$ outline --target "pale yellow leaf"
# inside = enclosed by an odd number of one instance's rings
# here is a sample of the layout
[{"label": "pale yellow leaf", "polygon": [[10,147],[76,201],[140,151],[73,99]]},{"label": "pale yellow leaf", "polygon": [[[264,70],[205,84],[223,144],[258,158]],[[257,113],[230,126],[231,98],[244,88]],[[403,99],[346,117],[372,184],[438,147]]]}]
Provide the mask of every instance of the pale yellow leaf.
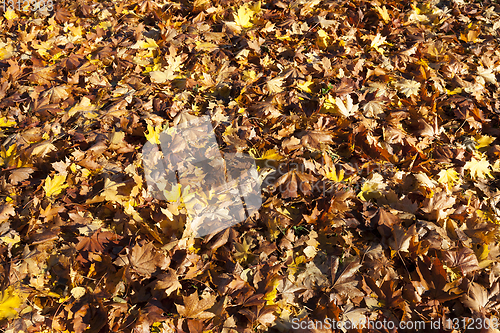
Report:
[{"label": "pale yellow leaf", "polygon": [[176,76],[173,71],[167,69],[166,71],[152,71],[149,73],[151,81],[152,82],[161,84],[166,82],[166,81],[175,79]]},{"label": "pale yellow leaf", "polygon": [[82,113],[90,112],[96,109],[96,106],[92,104],[90,99],[86,97],[83,97],[78,105],[76,105],[69,110],[68,112],[68,116],[70,116],[70,117],[74,115],[78,112],[84,112]]},{"label": "pale yellow leaf", "polygon": [[196,42],[196,50],[199,51],[206,51],[210,52],[215,50],[219,47],[215,44],[208,42]]},{"label": "pale yellow leaf", "polygon": [[39,143],[35,145],[31,153],[32,155],[37,156],[43,157],[52,151],[58,150],[57,149],[49,140],[45,140],[45,141]]},{"label": "pale yellow leaf", "polygon": [[480,158],[482,159],[477,159],[475,155],[471,161],[467,162],[464,167],[467,170],[469,170],[471,176],[474,180],[478,178],[485,179],[487,175],[488,177],[493,178],[493,177],[490,173],[489,166],[490,168],[490,163],[483,157]]},{"label": "pale yellow leaf", "polygon": [[136,41],[138,42],[131,47],[131,48],[138,49],[142,49],[153,50],[158,48],[158,45],[154,39],[150,38],[146,38],[145,42],[144,40]]},{"label": "pale yellow leaf", "polygon": [[417,95],[420,89],[421,84],[419,82],[410,80],[405,80],[398,83],[396,83],[396,88],[407,97],[409,97],[412,95]]},{"label": "pale yellow leaf", "polygon": [[353,101],[349,94],[348,96],[347,94],[345,101],[345,102],[340,98],[339,97],[335,98],[335,104],[337,107],[339,113],[346,118],[355,114],[358,109],[358,104],[353,104]]},{"label": "pale yellow leaf", "polygon": [[283,85],[284,78],[280,77],[277,77],[273,79],[268,81],[267,83],[267,87],[270,93],[279,93],[284,90],[280,87]]},{"label": "pale yellow leaf", "polygon": [[479,66],[477,69],[477,73],[487,82],[494,84],[496,84],[497,83],[495,73],[490,69]]},{"label": "pale yellow leaf", "polygon": [[71,289],[71,293],[73,297],[77,300],[84,296],[86,292],[86,289],[82,287],[74,287],[76,288]]},{"label": "pale yellow leaf", "polygon": [[388,23],[390,21],[390,17],[386,7],[385,4],[382,8],[378,6],[375,6],[375,8],[385,23]]},{"label": "pale yellow leaf", "polygon": [[370,47],[375,49],[378,52],[383,55],[384,51],[381,47],[382,45],[387,44],[388,44],[386,41],[386,37],[381,36],[381,35],[379,32],[373,39],[371,44]]},{"label": "pale yellow leaf", "polygon": [[305,257],[311,258],[315,257],[317,252],[316,248],[313,246],[310,245],[305,248],[304,247],[303,253],[307,256]]},{"label": "pale yellow leaf", "polygon": [[363,185],[360,192],[359,191],[358,196],[362,201],[367,201],[373,198],[378,198],[382,196],[381,190],[385,188],[387,184],[384,184],[384,180],[382,175],[375,173]]},{"label": "pale yellow leaf", "polygon": [[453,187],[455,183],[459,182],[459,174],[454,169],[450,168],[451,169],[443,169],[439,172],[438,176],[439,176],[438,182],[442,184],[447,186],[449,188]]}]

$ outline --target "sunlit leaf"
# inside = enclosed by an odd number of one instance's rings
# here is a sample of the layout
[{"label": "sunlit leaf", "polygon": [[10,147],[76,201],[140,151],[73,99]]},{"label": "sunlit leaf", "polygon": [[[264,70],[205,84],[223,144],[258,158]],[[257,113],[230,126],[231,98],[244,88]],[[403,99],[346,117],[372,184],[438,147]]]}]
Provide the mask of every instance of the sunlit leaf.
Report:
[{"label": "sunlit leaf", "polygon": [[410,80],[405,80],[400,82],[396,83],[396,88],[407,97],[409,97],[413,95],[417,95],[420,89],[421,84],[419,82]]},{"label": "sunlit leaf", "polygon": [[11,286],[1,292],[0,303],[0,320],[16,317],[19,313],[17,309],[21,306],[22,302],[21,298],[15,290],[13,286]]},{"label": "sunlit leaf", "polygon": [[493,178],[493,177],[490,173],[490,164],[486,158],[484,157],[476,158],[478,157],[474,156],[471,161],[467,162],[463,168],[469,171],[472,178],[473,179],[474,179],[481,178],[479,179]]},{"label": "sunlit leaf", "polygon": [[49,197],[56,196],[62,192],[62,190],[66,189],[69,185],[65,183],[66,181],[66,175],[64,174],[56,174],[52,179],[49,175],[45,180],[45,182],[43,187],[45,191],[47,197]]}]

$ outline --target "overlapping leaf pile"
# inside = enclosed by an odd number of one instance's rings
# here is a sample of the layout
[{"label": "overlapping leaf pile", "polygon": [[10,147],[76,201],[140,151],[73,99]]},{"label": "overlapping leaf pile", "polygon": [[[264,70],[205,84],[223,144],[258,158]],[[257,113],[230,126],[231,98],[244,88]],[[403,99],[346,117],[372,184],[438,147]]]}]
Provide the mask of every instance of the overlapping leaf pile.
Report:
[{"label": "overlapping leaf pile", "polygon": [[[500,250],[497,239],[500,210],[499,51],[500,6],[492,1],[427,1],[418,5],[405,1],[279,1],[252,2],[201,0],[178,2],[92,1],[57,1],[54,12],[7,11],[2,15],[0,40],[1,178],[0,236],[1,276],[0,319],[7,332],[243,332],[291,330],[293,318],[348,320],[429,320],[463,318],[495,318],[499,304]],[[201,239],[182,237],[186,209],[153,199],[145,189],[141,151],[146,139],[155,143],[161,130],[201,114],[210,114],[223,152],[247,152],[257,159],[263,185],[264,204],[258,213],[240,225]]]}]

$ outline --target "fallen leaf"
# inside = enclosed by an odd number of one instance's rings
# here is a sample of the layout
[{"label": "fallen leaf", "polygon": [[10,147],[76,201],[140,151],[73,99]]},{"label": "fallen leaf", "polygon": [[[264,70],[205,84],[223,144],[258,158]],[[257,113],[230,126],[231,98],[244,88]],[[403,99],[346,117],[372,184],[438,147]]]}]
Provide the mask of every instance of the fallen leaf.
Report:
[{"label": "fallen leaf", "polygon": [[49,197],[56,196],[62,192],[65,189],[70,185],[65,183],[66,181],[66,175],[64,174],[58,174],[51,178],[48,175],[46,179],[43,187],[46,193],[46,196]]},{"label": "fallen leaf", "polygon": [[197,290],[194,293],[188,296],[182,296],[183,300],[183,305],[175,304],[177,310],[180,315],[187,318],[200,319],[209,319],[215,316],[215,314],[204,310],[210,309],[214,305],[216,300],[216,296],[208,294],[203,294],[201,300],[200,299]]}]

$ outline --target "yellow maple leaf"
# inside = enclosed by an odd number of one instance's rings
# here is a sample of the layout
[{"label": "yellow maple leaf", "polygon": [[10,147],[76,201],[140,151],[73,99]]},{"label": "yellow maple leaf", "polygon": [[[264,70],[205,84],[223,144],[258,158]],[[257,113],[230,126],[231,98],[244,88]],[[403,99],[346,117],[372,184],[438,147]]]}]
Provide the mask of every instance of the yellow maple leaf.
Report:
[{"label": "yellow maple leaf", "polygon": [[336,102],[335,98],[333,96],[329,95],[325,98],[324,104],[323,102],[322,108],[323,112],[335,112],[336,108],[335,106]]},{"label": "yellow maple leaf", "polygon": [[383,37],[379,32],[374,38],[371,43],[370,47],[375,49],[378,52],[383,55],[384,54],[384,50],[380,47],[385,44],[391,45],[386,41],[386,37]]},{"label": "yellow maple leaf", "polygon": [[359,198],[364,201],[368,201],[373,198],[374,199],[380,198],[382,195],[381,191],[387,186],[384,183],[384,179],[382,175],[376,173],[371,175],[371,177],[365,182],[361,188],[361,190],[358,194]]},{"label": "yellow maple leaf", "polygon": [[272,305],[275,304],[275,300],[277,296],[277,288],[279,284],[279,279],[275,278],[272,282],[270,282],[267,289],[272,289],[264,295],[263,300],[266,300],[266,304],[268,305]]},{"label": "yellow maple leaf", "polygon": [[495,138],[487,135],[484,135],[476,139],[477,144],[478,143],[476,146],[476,149],[479,149],[487,147],[494,141],[495,141]]},{"label": "yellow maple leaf", "polygon": [[270,149],[264,152],[261,157],[258,157],[258,154],[256,150],[254,149],[255,150],[250,150],[249,153],[254,159],[259,160],[280,160],[284,158],[276,149]]},{"label": "yellow maple leaf", "polygon": [[84,29],[80,26],[76,26],[70,25],[72,26],[68,26],[68,30],[70,30],[74,38],[75,37],[81,37],[83,35],[84,31]]},{"label": "yellow maple leaf", "polygon": [[341,168],[337,174],[337,171],[335,165],[332,167],[325,167],[325,175],[327,178],[336,182],[341,182],[343,179],[344,181],[344,170],[342,169]]},{"label": "yellow maple leaf", "polygon": [[496,161],[492,167],[493,171],[496,172],[500,172],[500,159],[496,160]]},{"label": "yellow maple leaf", "polygon": [[493,176],[491,175],[489,170],[490,164],[486,159],[485,157],[481,157],[481,159],[476,158],[476,156],[474,156],[471,161],[467,162],[464,167],[467,170],[469,170],[471,176],[474,180],[478,178],[485,179],[487,175],[488,177],[493,178]]},{"label": "yellow maple leaf", "polygon": [[458,87],[452,90],[449,90],[445,88],[446,91],[448,95],[453,95],[458,94],[462,92],[462,88]]},{"label": "yellow maple leaf", "polygon": [[4,13],[4,17],[8,20],[10,21],[11,20],[19,17],[13,9],[9,8]]},{"label": "yellow maple leaf", "polygon": [[162,126],[158,126],[154,127],[153,125],[149,124],[147,126],[148,133],[145,133],[145,137],[146,137],[148,141],[154,144],[160,144],[159,136],[162,130]]},{"label": "yellow maple leaf", "polygon": [[102,29],[106,30],[112,27],[112,23],[110,22],[100,22],[99,25]]},{"label": "yellow maple leaf", "polygon": [[[255,8],[250,8],[248,4],[245,4],[239,7],[236,14],[234,14],[234,19],[236,24],[243,28],[249,28],[253,26],[253,24],[251,21],[255,15],[257,10],[260,10],[260,1],[257,8],[256,6]],[[256,8],[256,11],[252,10]]]},{"label": "yellow maple leaf", "polygon": [[438,175],[439,177],[438,182],[445,185],[449,188],[453,187],[454,184],[459,181],[458,172],[451,168],[449,169],[444,169],[440,171]]},{"label": "yellow maple leaf", "polygon": [[0,301],[0,320],[12,318],[17,316],[18,312],[16,309],[20,307],[22,303],[22,299],[15,291],[13,286],[11,286],[1,292]]},{"label": "yellow maple leaf", "polygon": [[13,43],[6,43],[0,42],[0,60],[3,60],[8,59],[15,55],[15,50],[13,45],[11,44]]},{"label": "yellow maple leaf", "polygon": [[170,190],[164,190],[164,194],[167,201],[170,202],[180,202],[182,195],[182,188],[181,184],[177,184],[171,187],[173,188],[169,191]]},{"label": "yellow maple leaf", "polygon": [[[10,235],[6,236],[0,237],[1,240],[5,242],[5,243],[9,245],[13,245],[17,244],[21,240],[19,235]],[[13,237],[10,237],[11,236]]]},{"label": "yellow maple leaf", "polygon": [[146,38],[146,40],[141,40],[139,41],[134,45],[131,47],[136,49],[138,48],[143,49],[153,50],[158,48],[159,47],[155,40],[151,38]]},{"label": "yellow maple leaf", "polygon": [[54,176],[52,179],[49,175],[45,180],[45,183],[43,187],[46,193],[47,198],[48,197],[55,196],[61,193],[62,191],[70,185],[66,184],[65,183],[66,179],[66,175],[64,174],[59,174]]},{"label": "yellow maple leaf", "polygon": [[302,83],[297,83],[297,87],[303,91],[310,93],[312,92],[310,88],[314,83],[313,81],[305,81]]},{"label": "yellow maple leaf", "polygon": [[0,117],[0,127],[12,127],[16,125],[17,123],[14,121],[10,120],[6,117],[2,117],[1,119]]},{"label": "yellow maple leaf", "polygon": [[247,70],[243,71],[243,80],[246,82],[254,82],[257,77],[257,73],[253,70]]},{"label": "yellow maple leaf", "polygon": [[8,147],[8,149],[7,150],[3,144],[0,148],[0,166],[15,167],[21,167],[18,165],[22,165],[22,163],[18,158],[18,154],[16,150],[16,144],[12,144],[12,145]]},{"label": "yellow maple leaf", "polygon": [[241,244],[236,242],[234,243],[235,249],[234,255],[237,260],[241,262],[244,262],[248,260],[248,258],[252,256],[252,250],[251,252],[252,242],[248,243],[246,238],[244,238]]},{"label": "yellow maple leaf", "polygon": [[386,23],[388,23],[390,21],[390,17],[387,9],[385,5],[382,8],[378,6],[375,6],[375,8],[378,12],[380,16],[384,21]]},{"label": "yellow maple leaf", "polygon": [[326,32],[322,29],[321,29],[317,32],[318,36],[317,40],[318,46],[319,46],[324,48],[328,46],[329,37],[327,32]]}]

